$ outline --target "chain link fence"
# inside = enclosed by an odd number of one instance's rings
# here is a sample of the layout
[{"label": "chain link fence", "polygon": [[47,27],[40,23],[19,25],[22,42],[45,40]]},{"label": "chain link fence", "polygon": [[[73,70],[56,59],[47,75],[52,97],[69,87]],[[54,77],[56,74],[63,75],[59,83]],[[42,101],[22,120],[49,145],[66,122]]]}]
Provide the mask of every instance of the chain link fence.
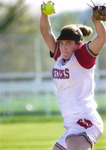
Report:
[{"label": "chain link fence", "polygon": [[[49,53],[49,51],[43,39],[40,35],[15,35],[11,34],[13,35],[0,35],[0,114],[5,115],[10,115],[22,113],[45,113],[48,117],[52,113],[60,112],[58,107],[57,105],[56,96],[56,92],[54,84],[52,80],[51,73],[54,64],[54,60],[50,58]],[[102,66],[102,70],[100,70],[100,56],[99,56],[97,62],[96,73],[95,78],[96,84],[95,97],[97,102],[99,106],[99,110],[103,112],[106,110],[106,66]],[[106,56],[106,51],[104,51],[104,55]],[[105,64],[106,63],[104,58],[103,60]],[[102,52],[100,55],[103,55]],[[106,48],[105,46],[104,49]]]}]

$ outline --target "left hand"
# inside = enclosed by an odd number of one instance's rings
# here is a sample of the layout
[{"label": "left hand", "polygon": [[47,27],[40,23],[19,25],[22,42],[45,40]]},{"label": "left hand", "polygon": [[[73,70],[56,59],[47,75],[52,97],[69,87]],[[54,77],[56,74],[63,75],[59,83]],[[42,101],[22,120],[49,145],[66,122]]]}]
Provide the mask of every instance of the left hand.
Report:
[{"label": "left hand", "polygon": [[93,15],[96,20],[106,21],[106,6],[105,5],[103,6],[95,6],[93,9]]}]

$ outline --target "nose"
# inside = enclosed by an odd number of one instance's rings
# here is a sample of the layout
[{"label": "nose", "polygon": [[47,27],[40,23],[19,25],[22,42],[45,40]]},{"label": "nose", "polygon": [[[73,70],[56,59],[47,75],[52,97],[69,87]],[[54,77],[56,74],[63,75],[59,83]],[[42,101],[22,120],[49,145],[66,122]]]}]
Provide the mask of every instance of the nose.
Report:
[{"label": "nose", "polygon": [[66,50],[67,48],[67,46],[65,45],[63,45],[63,49]]}]

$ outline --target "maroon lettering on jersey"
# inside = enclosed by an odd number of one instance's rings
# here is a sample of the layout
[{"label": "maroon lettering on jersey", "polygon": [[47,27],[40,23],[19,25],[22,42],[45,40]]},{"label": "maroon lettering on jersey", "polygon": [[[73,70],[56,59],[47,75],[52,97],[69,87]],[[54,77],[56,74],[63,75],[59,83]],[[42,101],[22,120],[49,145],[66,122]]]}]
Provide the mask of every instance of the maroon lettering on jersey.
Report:
[{"label": "maroon lettering on jersey", "polygon": [[68,68],[64,69],[65,70],[53,68],[52,73],[52,77],[55,79],[69,79],[69,69]]},{"label": "maroon lettering on jersey", "polygon": [[66,78],[69,79],[69,69],[67,67],[65,70]]},{"label": "maroon lettering on jersey", "polygon": [[91,121],[84,118],[85,119],[80,119],[77,121],[77,125],[78,124],[86,129],[91,127],[93,125]]}]

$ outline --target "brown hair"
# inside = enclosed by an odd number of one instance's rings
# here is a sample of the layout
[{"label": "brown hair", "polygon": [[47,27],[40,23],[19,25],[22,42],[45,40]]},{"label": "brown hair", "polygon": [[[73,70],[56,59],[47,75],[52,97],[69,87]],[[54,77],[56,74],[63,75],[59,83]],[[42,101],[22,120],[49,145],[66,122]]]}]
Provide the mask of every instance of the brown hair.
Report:
[{"label": "brown hair", "polygon": [[68,25],[63,27],[61,30],[60,37],[59,35],[58,40],[73,40],[77,43],[80,41],[82,41],[84,35],[85,36],[90,36],[92,33],[93,32],[92,28],[81,24],[76,25],[74,24],[70,25]]},{"label": "brown hair", "polygon": [[76,26],[78,26],[78,27],[81,31],[84,37],[85,36],[90,36],[93,32],[92,28],[81,24]]}]

